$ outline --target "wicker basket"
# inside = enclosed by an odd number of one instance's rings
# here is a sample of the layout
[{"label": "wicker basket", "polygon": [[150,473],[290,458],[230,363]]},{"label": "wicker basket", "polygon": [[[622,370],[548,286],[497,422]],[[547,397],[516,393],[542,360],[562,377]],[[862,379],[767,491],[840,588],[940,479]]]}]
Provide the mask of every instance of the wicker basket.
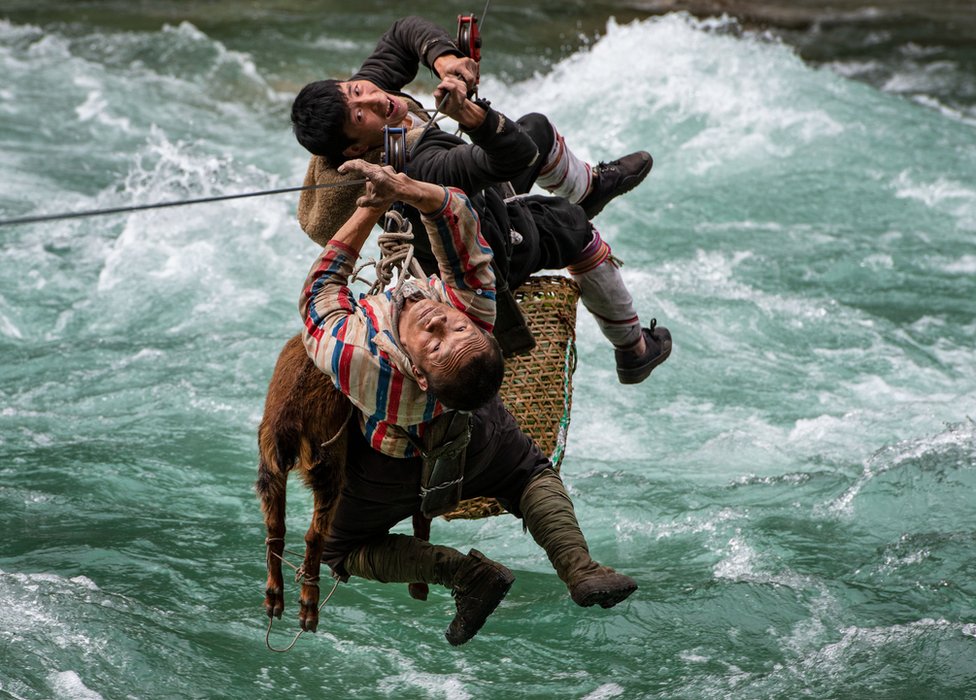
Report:
[{"label": "wicker basket", "polygon": [[[501,393],[504,402],[525,433],[532,437],[559,470],[564,453],[572,403],[572,375],[576,366],[575,331],[579,287],[570,278],[559,276],[539,276],[531,278],[515,292],[515,297],[536,340],[536,346],[531,353],[506,359],[506,371]],[[476,498],[462,501],[456,510],[442,516],[448,520],[457,518],[474,519],[502,514],[507,511],[493,498]]]}]

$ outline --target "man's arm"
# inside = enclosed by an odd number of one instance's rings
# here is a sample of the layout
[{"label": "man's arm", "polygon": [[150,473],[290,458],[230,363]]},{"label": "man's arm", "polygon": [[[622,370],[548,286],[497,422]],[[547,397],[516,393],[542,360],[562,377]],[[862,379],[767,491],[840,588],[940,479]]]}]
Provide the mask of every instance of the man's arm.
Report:
[{"label": "man's arm", "polygon": [[357,174],[367,178],[366,194],[356,201],[359,206],[377,206],[386,207],[394,200],[402,201],[421,212],[433,253],[438,262],[439,278],[431,278],[430,283],[439,289],[444,299],[489,330],[493,325],[495,314],[495,276],[491,265],[492,251],[481,233],[479,218],[463,192],[415,180],[388,167],[379,167],[360,160],[344,163],[339,171]]},{"label": "man's arm", "polygon": [[412,179],[391,169],[355,160],[343,164],[339,170],[368,178],[366,193],[357,200],[358,208],[327,244],[308,275],[299,304],[305,327],[303,335],[307,352],[317,366],[335,379],[339,388],[361,408],[372,414],[374,396],[356,396],[355,382],[348,377],[350,365],[369,363],[379,366],[378,352],[371,335],[384,329],[367,328],[368,321],[346,285],[362,247],[378,219],[393,200],[404,201],[424,213],[424,222],[432,242],[438,242],[443,280],[430,279],[444,298],[488,329],[494,322],[494,276],[490,266],[491,251],[480,234],[477,217],[463,193]]},{"label": "man's arm", "polygon": [[539,156],[535,144],[519,125],[483,102],[476,103],[467,98],[467,89],[477,82],[477,63],[465,57],[445,30],[421,17],[406,17],[395,22],[379,41],[375,50],[352,79],[367,79],[386,90],[399,91],[414,79],[421,63],[434,69],[442,79],[433,98],[438,106],[446,95],[450,99],[443,112],[457,121],[471,140],[470,144],[460,142],[450,135],[435,129],[429,132],[413,153],[412,173],[420,180],[459,188],[469,194],[479,192],[487,186],[507,181],[524,172]]},{"label": "man's arm", "polygon": [[470,194],[476,193],[488,186],[511,180],[521,175],[538,160],[539,154],[535,143],[519,124],[492,108],[484,101],[474,102],[468,98],[464,82],[459,78],[446,76],[433,94],[443,113],[455,119],[471,140],[470,145],[452,135],[437,129],[427,132],[412,152],[411,173],[420,180],[459,188]]},{"label": "man's arm", "polygon": [[404,201],[422,212],[435,212],[444,207],[446,196],[444,187],[414,180],[403,174],[396,174],[390,166],[381,167],[355,159],[340,166],[339,173],[357,175],[367,179],[365,194],[357,199],[357,208],[327,243],[308,276],[300,302],[300,311],[305,322],[307,333],[319,340],[325,332],[332,332],[352,314],[354,306],[351,293],[347,286],[348,278],[368,237],[379,219],[394,200]]},{"label": "man's arm", "polygon": [[523,174],[540,156],[535,143],[519,124],[489,107],[480,126],[466,132],[472,143],[460,142],[451,134],[434,129],[430,131],[411,153],[411,171],[418,179],[460,189],[472,195],[490,186],[509,181]]},{"label": "man's arm", "polygon": [[395,22],[380,39],[372,54],[365,60],[359,70],[351,79],[356,80],[362,79],[369,80],[385,90],[398,91],[415,79],[420,63],[438,72],[439,77],[448,74],[461,74],[472,86],[476,80],[477,64],[464,56],[444,29],[420,17],[406,17]]},{"label": "man's arm", "polygon": [[493,255],[492,250],[481,233],[476,214],[468,199],[458,189],[450,189],[442,210],[437,216],[424,219],[432,251],[438,263],[439,275],[429,279],[430,284],[438,290],[444,301],[461,311],[483,328],[490,331],[494,326],[496,315],[496,278],[491,264]]}]

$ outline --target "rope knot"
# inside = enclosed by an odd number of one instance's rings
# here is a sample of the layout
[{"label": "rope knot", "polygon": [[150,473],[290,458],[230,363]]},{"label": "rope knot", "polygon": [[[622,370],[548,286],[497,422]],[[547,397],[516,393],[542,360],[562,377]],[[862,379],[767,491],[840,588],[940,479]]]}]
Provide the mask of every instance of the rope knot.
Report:
[{"label": "rope knot", "polygon": [[413,232],[411,222],[400,209],[393,207],[386,212],[383,227],[384,231],[378,236],[377,241],[380,252],[380,259],[368,261],[354,270],[352,280],[360,279],[359,272],[370,265],[375,268],[376,278],[369,290],[368,294],[372,295],[380,292],[392,283],[394,272],[397,272],[397,282],[393,291],[398,292],[408,275],[420,279],[426,277],[419,263],[414,259]]}]

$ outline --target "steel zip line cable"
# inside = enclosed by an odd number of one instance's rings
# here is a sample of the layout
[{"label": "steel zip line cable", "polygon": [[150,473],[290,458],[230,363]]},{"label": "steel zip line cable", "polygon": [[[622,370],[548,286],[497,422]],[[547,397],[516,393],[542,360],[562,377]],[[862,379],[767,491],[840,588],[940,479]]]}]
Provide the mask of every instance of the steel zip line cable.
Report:
[{"label": "steel zip line cable", "polygon": [[365,184],[367,179],[359,179],[346,182],[292,187],[216,196],[193,199],[168,201],[155,203],[70,212],[5,219],[0,219],[0,226],[35,223],[59,220],[138,211],[229,200],[285,193],[360,185]]}]

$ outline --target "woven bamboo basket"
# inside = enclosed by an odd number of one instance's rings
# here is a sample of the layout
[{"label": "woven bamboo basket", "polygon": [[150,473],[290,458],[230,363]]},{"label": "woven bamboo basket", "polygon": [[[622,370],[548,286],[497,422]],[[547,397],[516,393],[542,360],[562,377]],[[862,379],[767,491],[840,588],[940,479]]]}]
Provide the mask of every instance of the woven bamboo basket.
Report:
[{"label": "woven bamboo basket", "polygon": [[[533,438],[558,471],[564,454],[572,403],[572,377],[576,364],[575,332],[579,287],[570,278],[559,276],[535,276],[513,293],[536,341],[536,346],[530,353],[506,359],[505,377],[500,393],[505,404],[526,434]],[[504,509],[494,498],[477,498],[461,501],[457,509],[444,515],[445,519],[477,519],[505,513]]]}]

